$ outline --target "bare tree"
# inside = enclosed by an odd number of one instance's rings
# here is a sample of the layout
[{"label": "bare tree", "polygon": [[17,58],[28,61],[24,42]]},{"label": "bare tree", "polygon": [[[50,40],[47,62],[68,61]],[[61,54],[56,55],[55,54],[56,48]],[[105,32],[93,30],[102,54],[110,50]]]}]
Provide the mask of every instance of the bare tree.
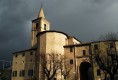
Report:
[{"label": "bare tree", "polygon": [[99,38],[99,40],[104,41],[102,40],[111,41],[109,40],[114,41],[118,40],[118,33],[111,32],[104,35],[101,35]]},{"label": "bare tree", "polygon": [[115,75],[117,74],[118,66],[118,54],[116,41],[118,40],[118,35],[114,33],[110,33],[106,34],[106,35],[101,37],[101,41],[102,39],[104,41],[104,45],[100,43],[98,44],[98,48],[96,49],[94,48],[93,50],[95,54],[93,55],[95,55],[95,59],[100,69],[106,74],[106,73],[109,74],[111,80],[114,80]]},{"label": "bare tree", "polygon": [[61,72],[61,73],[64,77],[65,80],[67,80],[68,77],[70,72],[73,67],[70,63],[70,60],[65,58],[63,60],[63,65],[61,62],[61,68],[60,66]]},{"label": "bare tree", "polygon": [[41,64],[43,71],[47,78],[47,80],[51,80],[54,79],[56,74],[60,67],[60,65],[62,61],[62,59],[60,59],[60,55],[51,53],[52,54],[41,54],[41,58],[43,61],[42,60]]}]

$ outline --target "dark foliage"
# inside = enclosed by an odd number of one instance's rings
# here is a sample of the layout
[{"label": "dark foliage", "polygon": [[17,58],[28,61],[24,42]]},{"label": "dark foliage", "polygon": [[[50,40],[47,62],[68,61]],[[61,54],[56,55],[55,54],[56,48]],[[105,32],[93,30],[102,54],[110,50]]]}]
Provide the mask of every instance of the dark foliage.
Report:
[{"label": "dark foliage", "polygon": [[1,79],[2,80],[11,80],[11,72],[12,71],[6,69],[2,70],[0,75]]}]

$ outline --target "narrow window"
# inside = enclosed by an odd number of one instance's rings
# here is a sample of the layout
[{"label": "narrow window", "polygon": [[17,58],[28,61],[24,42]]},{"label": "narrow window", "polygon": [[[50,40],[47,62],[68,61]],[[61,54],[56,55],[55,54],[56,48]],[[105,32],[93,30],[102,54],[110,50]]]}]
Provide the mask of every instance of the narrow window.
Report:
[{"label": "narrow window", "polygon": [[100,69],[97,69],[97,76],[100,76],[101,74]]},{"label": "narrow window", "polygon": [[14,72],[13,70],[12,75],[14,78]]},{"label": "narrow window", "polygon": [[19,75],[20,77],[24,77],[25,75],[25,70],[21,70]]},{"label": "narrow window", "polygon": [[109,43],[109,47],[111,48],[115,48],[114,47],[113,43]]},{"label": "narrow window", "polygon": [[33,76],[33,70],[28,70],[28,76]]},{"label": "narrow window", "polygon": [[23,53],[22,55],[24,58],[25,54],[25,53]]},{"label": "narrow window", "polygon": [[25,70],[22,70],[22,75],[24,78],[25,74]]},{"label": "narrow window", "polygon": [[98,50],[98,44],[95,44],[94,47],[95,50]]},{"label": "narrow window", "polygon": [[73,52],[73,47],[70,47],[70,52]]},{"label": "narrow window", "polygon": [[86,52],[87,51],[83,50],[83,55],[86,55]]},{"label": "narrow window", "polygon": [[33,52],[30,52],[30,55],[33,55]]},{"label": "narrow window", "polygon": [[36,29],[38,29],[39,23],[36,23]]},{"label": "narrow window", "polygon": [[46,30],[46,24],[44,24],[44,30]]},{"label": "narrow window", "polygon": [[17,75],[17,71],[13,71],[12,74],[13,77],[16,77]]},{"label": "narrow window", "polygon": [[73,64],[73,61],[74,60],[70,59],[70,64]]},{"label": "narrow window", "polygon": [[17,71],[14,71],[14,77],[18,76],[17,75]]},{"label": "narrow window", "polygon": [[15,57],[17,58],[18,55],[16,53]]}]

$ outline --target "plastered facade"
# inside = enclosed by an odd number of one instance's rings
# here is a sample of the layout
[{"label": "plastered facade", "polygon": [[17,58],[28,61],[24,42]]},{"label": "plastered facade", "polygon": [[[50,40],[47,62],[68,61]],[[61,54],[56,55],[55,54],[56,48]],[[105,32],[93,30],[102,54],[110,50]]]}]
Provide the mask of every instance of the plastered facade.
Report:
[{"label": "plastered facade", "polygon": [[[12,77],[12,80],[30,80],[34,77],[32,76],[28,76],[28,70],[34,70],[35,68],[35,56],[36,50],[34,49],[35,50],[30,50],[19,52],[17,54],[17,52],[13,54],[13,59],[12,68],[12,72],[15,71],[17,71],[16,75],[18,75],[16,77]],[[23,70],[25,70],[24,74],[26,74],[24,76],[20,75],[20,71]],[[12,74],[13,76],[13,73]]]},{"label": "plastered facade", "polygon": [[[100,73],[102,74],[101,76],[97,75],[97,71],[99,68],[94,59],[93,53],[93,49],[95,44],[98,44],[105,47],[100,49],[103,49],[107,47],[105,44],[107,42],[99,42],[83,43],[75,38],[66,34],[63,32],[52,30],[50,30],[50,22],[47,20],[46,19],[42,8],[41,8],[37,19],[33,20],[32,21],[32,39],[31,41],[32,45],[31,49],[14,53],[13,56],[12,71],[12,76],[13,74],[13,72],[16,71],[17,71],[17,76],[13,76],[12,77],[12,80],[31,80],[35,79],[40,80],[46,80],[46,78],[43,72],[42,68],[40,64],[40,62],[43,62],[43,60],[40,60],[40,58],[41,54],[45,54],[47,55],[51,54],[51,53],[60,55],[64,57],[68,61],[69,65],[69,67],[72,67],[67,78],[67,80],[83,80],[82,78],[84,78],[84,75],[81,70],[81,68],[87,65],[89,69],[88,68],[88,72],[90,72],[90,75],[93,75],[90,80],[102,80],[104,76],[103,72]],[[61,75],[59,70],[58,69],[56,76],[56,80],[64,80],[64,77]],[[28,70],[33,70],[33,74],[32,76],[28,76]],[[24,76],[20,76],[20,72],[21,70],[25,70],[25,74]],[[118,45],[118,42],[116,42],[116,45]],[[31,54],[31,51],[33,55],[29,55]],[[118,51],[118,46],[116,46],[117,48]],[[24,57],[23,55],[24,53]],[[16,56],[17,54],[17,58]],[[83,75],[81,75],[82,73]],[[83,79],[85,80],[87,79]]]}]

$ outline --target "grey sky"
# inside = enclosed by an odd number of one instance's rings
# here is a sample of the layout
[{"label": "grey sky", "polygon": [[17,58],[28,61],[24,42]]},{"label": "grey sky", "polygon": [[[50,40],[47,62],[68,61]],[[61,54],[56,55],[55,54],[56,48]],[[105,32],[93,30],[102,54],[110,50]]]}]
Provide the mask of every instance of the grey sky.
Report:
[{"label": "grey sky", "polygon": [[[44,8],[46,18],[51,22],[51,29],[53,30],[57,30],[62,31],[72,36],[74,36],[80,40],[84,42],[87,42],[97,38],[100,34],[103,34],[109,32],[118,32],[118,1],[116,0],[42,0],[42,1]],[[31,47],[31,43],[30,45],[31,39],[31,20],[37,18],[40,7],[41,1],[39,0],[0,0],[0,60],[2,59],[6,59],[11,60],[12,56],[12,53],[17,51],[27,49]]]}]

